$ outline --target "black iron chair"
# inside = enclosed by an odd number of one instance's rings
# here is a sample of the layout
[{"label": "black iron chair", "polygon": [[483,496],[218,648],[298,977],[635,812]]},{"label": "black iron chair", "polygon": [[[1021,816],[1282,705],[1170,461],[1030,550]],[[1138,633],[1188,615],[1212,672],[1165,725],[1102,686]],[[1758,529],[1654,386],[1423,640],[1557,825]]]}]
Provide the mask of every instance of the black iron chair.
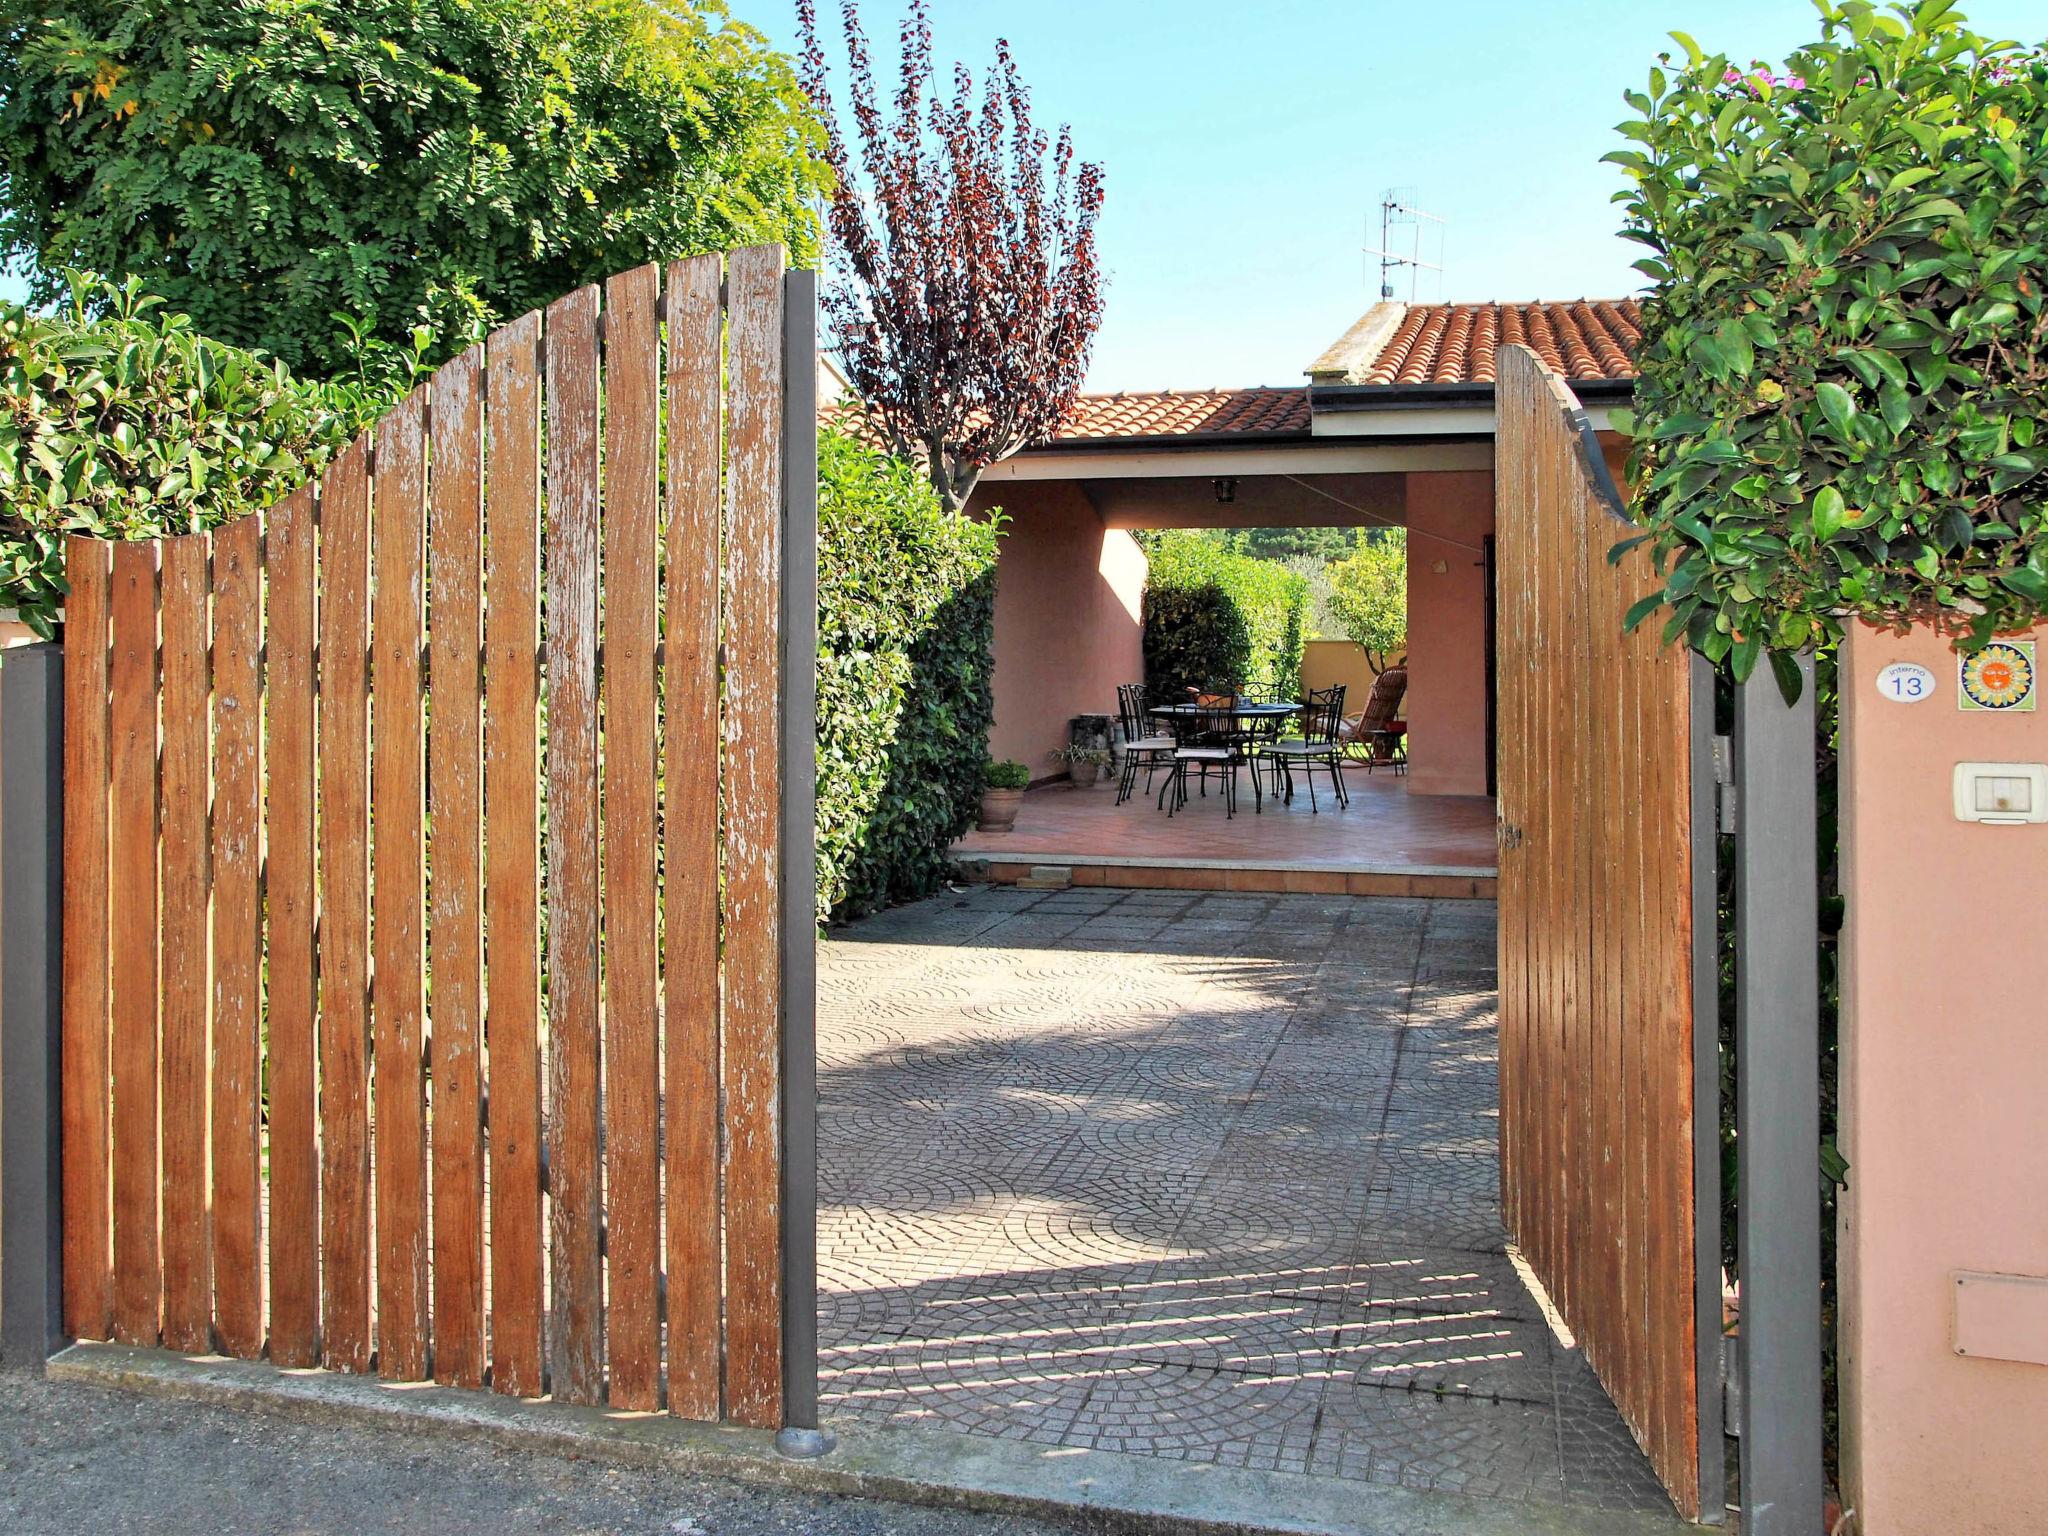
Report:
[{"label": "black iron chair", "polygon": [[1141,770],[1145,773],[1147,794],[1151,793],[1153,773],[1162,768],[1170,769],[1178,742],[1172,734],[1160,734],[1149,715],[1150,697],[1144,684],[1125,684],[1117,686],[1119,717],[1123,738],[1117,804],[1125,803],[1135,791],[1137,775]]},{"label": "black iron chair", "polygon": [[[1159,794],[1159,803],[1170,816],[1188,804],[1187,781],[1191,770],[1197,774],[1205,798],[1210,771],[1219,773],[1228,820],[1235,815],[1237,770],[1250,761],[1237,732],[1231,705],[1218,705],[1213,713],[1206,710],[1170,716],[1176,744],[1172,756],[1173,772]],[[1259,793],[1255,778],[1255,796]]]},{"label": "black iron chair", "polygon": [[1319,768],[1329,772],[1338,806],[1348,807],[1348,793],[1343,777],[1344,744],[1341,739],[1345,686],[1338,684],[1328,689],[1312,691],[1305,702],[1302,737],[1277,741],[1265,751],[1285,769],[1287,781],[1286,798],[1291,803],[1293,773],[1298,768],[1307,779],[1313,815],[1319,813],[1313,774]]}]

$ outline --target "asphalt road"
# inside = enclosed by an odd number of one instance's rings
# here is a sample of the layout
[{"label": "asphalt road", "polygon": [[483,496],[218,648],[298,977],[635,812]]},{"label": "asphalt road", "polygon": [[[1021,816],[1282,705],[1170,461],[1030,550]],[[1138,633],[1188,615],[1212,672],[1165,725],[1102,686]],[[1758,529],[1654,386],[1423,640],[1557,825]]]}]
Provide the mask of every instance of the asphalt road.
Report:
[{"label": "asphalt road", "polygon": [[318,1425],[201,1405],[170,1402],[16,1375],[0,1375],[0,1531],[16,1536],[105,1531],[192,1536],[378,1536],[439,1536],[482,1531],[497,1536],[765,1536],[769,1533],[827,1532],[845,1536],[1052,1536],[1061,1528],[1022,1518],[944,1511],[763,1488],[439,1438],[422,1441],[389,1429]]}]

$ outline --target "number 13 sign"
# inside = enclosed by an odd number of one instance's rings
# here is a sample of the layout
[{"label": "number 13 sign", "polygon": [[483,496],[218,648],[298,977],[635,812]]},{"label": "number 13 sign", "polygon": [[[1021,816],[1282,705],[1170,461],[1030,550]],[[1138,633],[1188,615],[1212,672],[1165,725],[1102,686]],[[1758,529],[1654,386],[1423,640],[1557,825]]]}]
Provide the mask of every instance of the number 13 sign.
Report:
[{"label": "number 13 sign", "polygon": [[1916,663],[1896,662],[1887,665],[1879,671],[1876,681],[1877,691],[1884,697],[1895,702],[1908,703],[1921,702],[1933,695],[1937,686],[1935,674],[1929,669]]}]

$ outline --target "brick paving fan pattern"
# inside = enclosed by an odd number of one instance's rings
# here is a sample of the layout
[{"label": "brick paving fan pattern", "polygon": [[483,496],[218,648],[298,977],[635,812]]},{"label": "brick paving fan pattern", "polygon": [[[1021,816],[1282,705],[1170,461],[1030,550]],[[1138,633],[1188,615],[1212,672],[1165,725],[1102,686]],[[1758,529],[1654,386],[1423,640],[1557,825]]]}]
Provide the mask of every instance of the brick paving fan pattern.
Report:
[{"label": "brick paving fan pattern", "polygon": [[1479,1495],[1669,1512],[1671,1506],[1588,1366],[1550,1327],[1509,1257],[1498,1202],[1494,910],[1491,903],[1171,892],[978,888],[870,918],[823,945],[820,979],[820,1311],[822,1388],[826,1415],[868,1424],[909,1424],[1244,1467],[1298,1471]]}]

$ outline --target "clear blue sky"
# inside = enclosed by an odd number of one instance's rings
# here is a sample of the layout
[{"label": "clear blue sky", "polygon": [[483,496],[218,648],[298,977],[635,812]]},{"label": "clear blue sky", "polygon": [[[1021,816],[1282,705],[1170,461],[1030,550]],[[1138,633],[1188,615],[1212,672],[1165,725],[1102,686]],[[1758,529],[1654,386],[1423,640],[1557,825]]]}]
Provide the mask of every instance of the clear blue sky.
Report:
[{"label": "clear blue sky", "polygon": [[[1088,385],[1092,390],[1288,383],[1373,300],[1379,277],[1361,254],[1387,187],[1411,189],[1415,203],[1448,219],[1441,298],[1489,300],[1622,295],[1640,285],[1629,265],[1643,250],[1615,236],[1617,168],[1599,163],[1627,111],[1620,93],[1640,86],[1672,27],[1739,58],[1776,58],[1820,31],[1809,0],[1175,0],[1037,0],[932,0],[938,59],[985,67],[998,34],[1009,37],[1042,123],[1072,122],[1080,152],[1105,164],[1108,192],[1099,241],[1111,282]],[[2038,40],[2048,28],[2041,0],[1963,0],[1977,30]],[[729,0],[733,13],[793,49],[795,0]],[[870,40],[892,69],[901,0],[867,0],[862,9]],[[838,0],[818,0],[836,40]]]},{"label": "clear blue sky", "polygon": [[[1635,289],[1634,247],[1616,236],[1615,169],[1598,163],[1626,110],[1620,92],[1640,84],[1674,26],[1740,58],[1776,58],[1819,31],[1809,0],[1175,0],[933,0],[938,59],[986,67],[997,35],[1010,38],[1043,123],[1071,122],[1082,154],[1105,163],[1108,193],[1100,240],[1111,283],[1089,383],[1097,389],[1288,383],[1371,302],[1378,279],[1360,248],[1377,240],[1377,202],[1390,186],[1447,219],[1444,275],[1422,297],[1520,299],[1618,295]],[[1978,30],[2038,40],[2047,29],[2040,0],[1964,0]],[[729,0],[733,13],[794,50],[794,0]],[[883,63],[893,71],[901,0],[867,0],[863,15]],[[836,42],[838,0],[819,0]]]}]

